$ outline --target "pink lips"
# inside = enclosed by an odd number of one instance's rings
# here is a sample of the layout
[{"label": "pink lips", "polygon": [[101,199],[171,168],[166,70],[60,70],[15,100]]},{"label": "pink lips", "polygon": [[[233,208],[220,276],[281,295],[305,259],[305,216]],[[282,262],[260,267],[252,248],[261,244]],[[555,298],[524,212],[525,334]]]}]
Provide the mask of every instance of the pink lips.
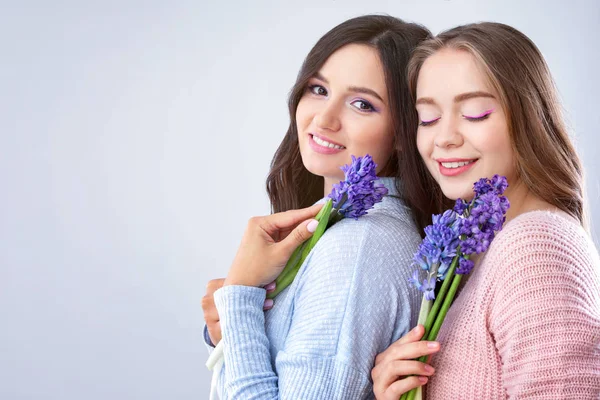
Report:
[{"label": "pink lips", "polygon": [[[467,171],[474,166],[477,161],[476,159],[437,159],[438,164],[439,166],[439,170],[442,175],[450,177],[459,175]],[[446,163],[453,162],[466,162],[470,160],[470,163],[466,165],[460,167],[454,168],[449,168],[442,166],[442,162]]]},{"label": "pink lips", "polygon": [[323,146],[314,141],[313,136],[317,136],[317,137],[330,143],[336,144],[341,146],[341,145],[331,141],[328,139],[315,134],[309,134],[309,144],[312,149],[316,152],[322,154],[336,154],[344,150],[345,149],[332,148]]}]

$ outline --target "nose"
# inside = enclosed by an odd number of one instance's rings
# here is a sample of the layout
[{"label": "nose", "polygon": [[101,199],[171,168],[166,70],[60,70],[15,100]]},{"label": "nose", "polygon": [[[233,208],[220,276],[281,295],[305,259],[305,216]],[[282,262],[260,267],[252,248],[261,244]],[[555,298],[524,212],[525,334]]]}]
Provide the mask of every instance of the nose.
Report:
[{"label": "nose", "polygon": [[455,118],[449,117],[451,118],[442,118],[439,122],[437,131],[435,136],[434,143],[436,147],[444,148],[453,147],[458,147],[462,145],[464,141],[463,137],[459,130],[457,122]]},{"label": "nose", "polygon": [[336,132],[341,128],[340,107],[335,102],[330,100],[319,110],[315,113],[314,120],[316,126],[320,129]]}]

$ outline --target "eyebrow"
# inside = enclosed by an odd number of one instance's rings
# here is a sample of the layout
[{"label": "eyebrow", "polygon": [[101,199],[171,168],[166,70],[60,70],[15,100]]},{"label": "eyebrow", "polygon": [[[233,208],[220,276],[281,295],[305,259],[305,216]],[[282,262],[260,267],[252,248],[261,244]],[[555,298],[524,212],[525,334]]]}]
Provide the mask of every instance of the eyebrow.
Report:
[{"label": "eyebrow", "polygon": [[[365,87],[351,86],[347,88],[349,91],[357,93],[369,94],[378,99],[383,103],[385,104],[385,102],[381,96],[375,91]],[[329,81],[325,78],[318,72],[314,75],[314,78],[318,79],[328,84],[329,84]]]},{"label": "eyebrow", "polygon": [[[487,92],[479,91],[470,92],[464,93],[458,95],[454,97],[454,102],[457,103],[468,100],[474,98],[479,98],[479,97],[495,99],[495,96]],[[435,105],[436,103],[433,98],[425,97],[417,99],[416,104],[426,104]]]}]

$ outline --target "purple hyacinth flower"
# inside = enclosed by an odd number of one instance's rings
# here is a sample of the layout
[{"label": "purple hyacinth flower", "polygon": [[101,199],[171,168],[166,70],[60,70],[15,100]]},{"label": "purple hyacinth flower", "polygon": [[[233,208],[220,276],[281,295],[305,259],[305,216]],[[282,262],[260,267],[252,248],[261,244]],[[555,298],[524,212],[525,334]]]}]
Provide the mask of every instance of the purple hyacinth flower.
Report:
[{"label": "purple hyacinth flower", "polygon": [[508,187],[508,183],[506,177],[497,175],[494,175],[490,181],[490,183],[494,190],[498,195],[502,195],[507,188]]},{"label": "purple hyacinth flower", "polygon": [[436,279],[435,277],[431,277],[431,278],[423,280],[423,281],[422,285],[420,289],[424,294],[425,299],[428,300],[434,300],[435,298],[435,291],[434,293],[436,283]]},{"label": "purple hyacinth flower", "polygon": [[333,186],[332,191],[328,197],[332,199],[334,206],[342,216],[349,217],[357,219],[363,215],[377,203],[381,201],[388,191],[382,184],[374,183],[379,179],[376,175],[376,165],[371,156],[367,154],[363,157],[357,157],[351,156],[352,160],[351,164],[341,167],[346,179]]},{"label": "purple hyacinth flower", "polygon": [[415,287],[419,290],[421,290],[422,286],[420,282],[419,274],[419,270],[415,270],[412,275],[411,278],[408,279],[409,284]]},{"label": "purple hyacinth flower", "polygon": [[468,205],[465,201],[460,198],[458,200],[457,198],[455,205],[453,209],[457,214],[462,215],[463,215],[465,210],[467,209]]},{"label": "purple hyacinth flower", "polygon": [[475,197],[480,196],[493,190],[493,189],[488,179],[484,178],[481,178],[474,184],[473,189],[475,193]]},{"label": "purple hyacinth flower", "polygon": [[461,257],[459,261],[459,265],[456,270],[456,274],[463,275],[470,273],[474,266],[474,262],[471,260],[466,259]]}]

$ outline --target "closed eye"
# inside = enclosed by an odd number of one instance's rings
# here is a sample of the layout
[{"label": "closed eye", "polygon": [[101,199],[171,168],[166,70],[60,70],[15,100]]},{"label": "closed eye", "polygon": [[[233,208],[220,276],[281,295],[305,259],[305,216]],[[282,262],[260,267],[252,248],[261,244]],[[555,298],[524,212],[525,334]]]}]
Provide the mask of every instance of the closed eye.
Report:
[{"label": "closed eye", "polygon": [[491,115],[494,110],[488,110],[481,114],[476,116],[471,116],[463,115],[464,118],[469,121],[475,122],[482,121],[486,119]]},{"label": "closed eye", "polygon": [[430,126],[436,123],[441,117],[439,117],[434,119],[426,121],[420,121],[419,125],[422,126]]}]

